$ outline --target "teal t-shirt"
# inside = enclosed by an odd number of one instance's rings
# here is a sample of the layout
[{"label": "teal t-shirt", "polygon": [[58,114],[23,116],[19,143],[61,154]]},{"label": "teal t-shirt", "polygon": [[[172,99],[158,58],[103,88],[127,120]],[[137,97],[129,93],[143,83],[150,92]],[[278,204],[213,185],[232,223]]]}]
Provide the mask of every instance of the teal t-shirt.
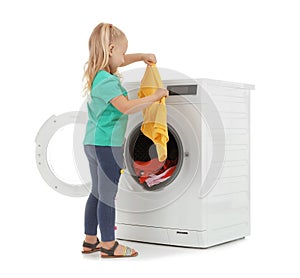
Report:
[{"label": "teal t-shirt", "polygon": [[127,91],[121,86],[119,78],[101,69],[96,75],[93,81],[91,90],[90,97],[87,103],[88,119],[85,136],[83,144],[85,145],[112,146],[122,146],[124,142],[124,138],[128,120],[128,115],[124,114],[114,107],[110,102],[114,98],[121,95],[127,96]]}]

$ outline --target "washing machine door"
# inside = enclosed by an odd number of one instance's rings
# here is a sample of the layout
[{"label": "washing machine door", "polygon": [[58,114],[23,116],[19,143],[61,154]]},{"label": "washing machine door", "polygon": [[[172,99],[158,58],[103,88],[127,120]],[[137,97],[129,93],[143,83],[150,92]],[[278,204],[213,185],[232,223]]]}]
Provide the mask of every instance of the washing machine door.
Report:
[{"label": "washing machine door", "polygon": [[120,180],[116,203],[119,210],[130,212],[143,212],[155,210],[168,205],[173,202],[183,194],[193,183],[196,176],[200,179],[199,174],[201,174],[200,168],[201,162],[200,150],[201,148],[201,124],[199,111],[191,104],[182,104],[178,105],[167,105],[168,120],[169,144],[173,144],[171,148],[176,148],[177,160],[176,170],[169,179],[161,184],[148,188],[146,184],[141,184],[132,166],[134,162],[137,152],[142,152],[152,158],[154,144],[150,147],[145,145],[143,140],[140,140],[143,135],[140,131],[140,127],[143,121],[141,113],[130,115],[126,135],[126,139],[124,147],[124,157],[125,171]]}]

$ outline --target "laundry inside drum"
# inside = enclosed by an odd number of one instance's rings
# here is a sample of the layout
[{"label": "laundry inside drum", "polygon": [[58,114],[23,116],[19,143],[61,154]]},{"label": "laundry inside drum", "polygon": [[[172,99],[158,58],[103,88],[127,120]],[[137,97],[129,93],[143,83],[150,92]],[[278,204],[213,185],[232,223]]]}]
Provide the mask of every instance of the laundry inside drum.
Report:
[{"label": "laundry inside drum", "polygon": [[162,189],[167,186],[171,186],[173,181],[179,173],[181,167],[183,155],[181,140],[174,128],[168,125],[168,130],[169,140],[167,144],[167,157],[165,161],[159,162],[155,144],[141,132],[139,124],[131,133],[128,139],[127,145],[128,146],[129,157],[127,154],[127,165],[132,176],[138,184],[146,190],[157,190]]}]

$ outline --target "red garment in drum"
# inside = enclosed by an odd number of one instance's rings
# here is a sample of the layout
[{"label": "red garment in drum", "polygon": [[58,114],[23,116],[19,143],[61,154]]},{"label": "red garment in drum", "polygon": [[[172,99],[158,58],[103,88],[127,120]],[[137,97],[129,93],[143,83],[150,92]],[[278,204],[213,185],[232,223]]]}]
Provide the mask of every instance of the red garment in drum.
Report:
[{"label": "red garment in drum", "polygon": [[133,166],[136,174],[139,178],[139,181],[142,185],[145,181],[149,187],[150,187],[168,179],[174,172],[176,168],[177,163],[177,159],[175,160],[167,160],[163,162],[159,162],[157,158],[145,162],[143,161],[134,161],[134,162]]}]

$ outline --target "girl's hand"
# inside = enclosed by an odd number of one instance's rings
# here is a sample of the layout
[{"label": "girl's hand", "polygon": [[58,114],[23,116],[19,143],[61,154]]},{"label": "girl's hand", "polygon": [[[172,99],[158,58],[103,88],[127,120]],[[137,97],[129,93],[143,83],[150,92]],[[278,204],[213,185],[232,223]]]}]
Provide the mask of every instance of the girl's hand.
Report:
[{"label": "girl's hand", "polygon": [[159,88],[159,90],[158,88],[154,94],[157,98],[157,100],[159,100],[163,97],[168,97],[169,95],[169,91],[165,89],[161,88]]},{"label": "girl's hand", "polygon": [[142,61],[144,61],[147,65],[156,64],[157,61],[155,55],[153,54],[142,54],[141,59],[142,57]]}]

